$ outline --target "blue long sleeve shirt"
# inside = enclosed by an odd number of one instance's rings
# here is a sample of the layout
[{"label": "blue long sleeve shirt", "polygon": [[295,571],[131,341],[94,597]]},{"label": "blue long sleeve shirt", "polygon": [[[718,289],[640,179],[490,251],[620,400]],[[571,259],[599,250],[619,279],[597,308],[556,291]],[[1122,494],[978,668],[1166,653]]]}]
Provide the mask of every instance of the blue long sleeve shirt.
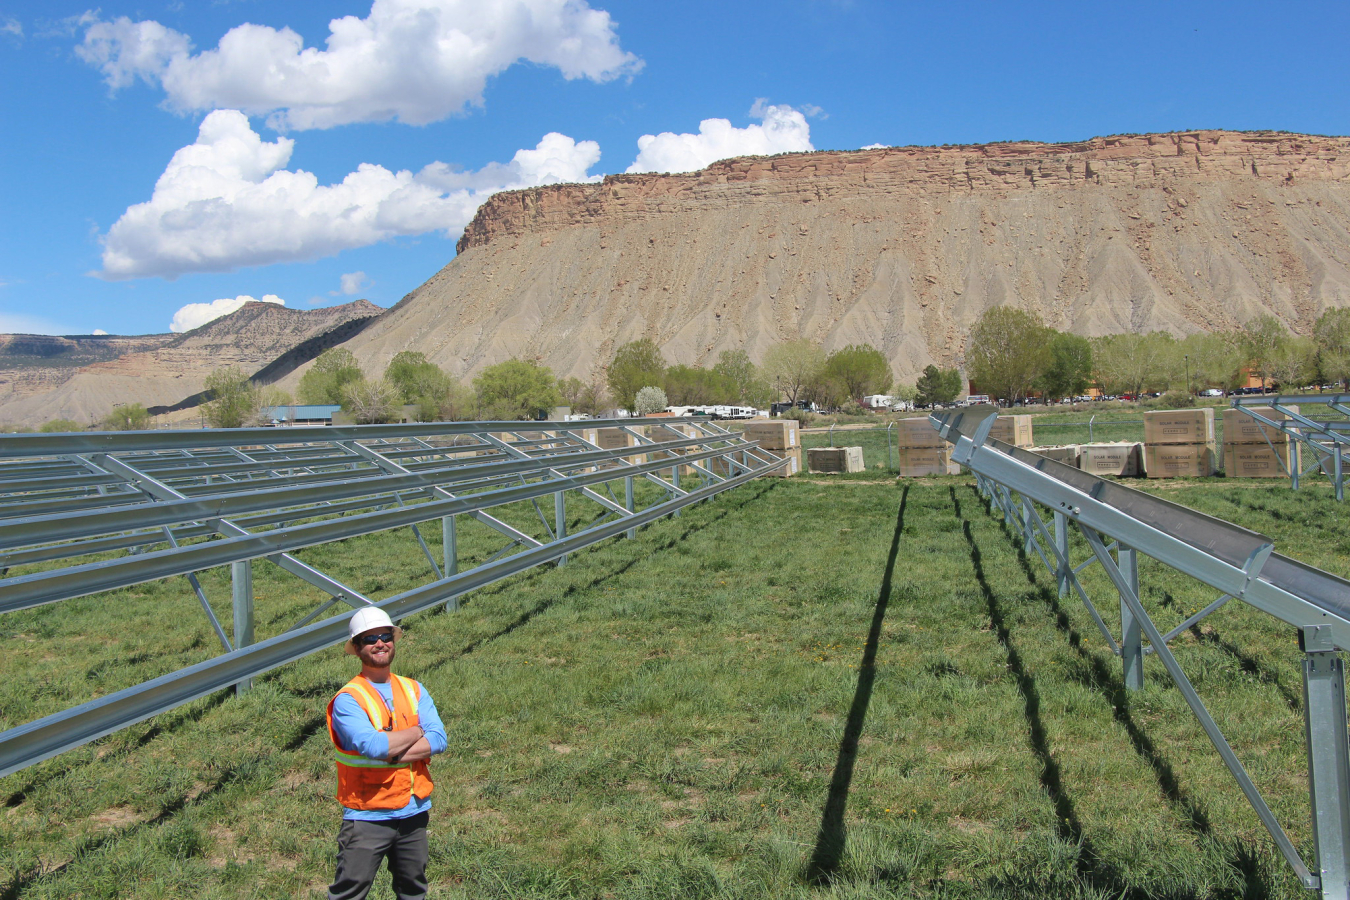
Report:
[{"label": "blue long sleeve shirt", "polygon": [[[374,726],[366,712],[350,694],[343,693],[338,696],[333,708],[333,725],[343,749],[355,752],[372,759],[385,759],[389,751],[388,734]],[[417,710],[418,720],[433,754],[444,752],[448,746],[448,739],[433,700],[424,686],[419,683],[419,700]],[[430,810],[431,798],[421,799],[412,794],[406,807],[396,810],[359,810],[344,808],[344,819],[378,821],[405,818]],[[392,712],[393,687],[391,682],[371,683]]]}]

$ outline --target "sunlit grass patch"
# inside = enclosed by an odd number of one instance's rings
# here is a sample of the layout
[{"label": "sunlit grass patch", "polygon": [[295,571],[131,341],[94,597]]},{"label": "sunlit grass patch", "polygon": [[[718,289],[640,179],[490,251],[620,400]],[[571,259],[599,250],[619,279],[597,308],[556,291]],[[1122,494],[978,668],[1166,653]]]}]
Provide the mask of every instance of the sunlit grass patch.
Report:
[{"label": "sunlit grass patch", "polygon": [[[1175,689],[1152,658],[1145,691],[1127,695],[1114,658],[1075,598],[1058,599],[1052,579],[985,510],[967,478],[899,483],[760,481],[653,526],[467,596],[460,612],[433,611],[408,618],[396,668],[428,685],[447,725],[451,749],[437,760],[430,874],[440,897],[1217,896],[1303,896]],[[247,696],[220,693],[0,781],[5,889],[13,897],[321,896],[331,872],[338,811],[322,706],[354,669],[337,648],[265,675]],[[0,711],[12,725],[217,650],[183,578],[0,618],[27,658],[6,657]],[[1176,642],[1174,650],[1295,841],[1310,856],[1298,659],[1290,631],[1236,601]],[[1322,496],[1208,483],[1146,488],[1272,535],[1282,552],[1337,571],[1340,507]],[[407,529],[301,552],[304,560],[380,598],[429,579],[430,565]],[[259,634],[275,634],[320,602],[319,594],[267,564],[257,565]],[[1166,629],[1214,597],[1196,584],[1145,561],[1144,602]],[[505,539],[478,523],[461,523],[460,546],[467,565],[496,553]],[[1095,566],[1083,578],[1108,622],[1119,605]],[[219,616],[228,617],[228,572],[203,576]],[[532,505],[500,511],[514,527],[544,534]],[[598,515],[596,504],[568,501],[571,531]],[[434,551],[441,537],[434,521],[422,529]]]}]

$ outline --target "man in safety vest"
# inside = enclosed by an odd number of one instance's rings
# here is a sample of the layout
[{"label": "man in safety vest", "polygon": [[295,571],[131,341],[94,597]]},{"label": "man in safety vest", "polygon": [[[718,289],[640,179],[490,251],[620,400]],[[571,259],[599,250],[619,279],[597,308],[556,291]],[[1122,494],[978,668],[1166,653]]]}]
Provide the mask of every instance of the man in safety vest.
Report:
[{"label": "man in safety vest", "polygon": [[401,900],[423,900],[427,890],[425,869],[428,857],[427,826],[433,784],[426,760],[447,748],[447,737],[431,696],[419,682],[392,674],[390,668],[401,631],[382,609],[368,607],[357,611],[350,620],[346,653],[359,657],[363,669],[328,704],[327,721],[336,756],[339,801],[345,809],[338,840],[337,874],[329,890],[329,900],[359,900],[367,895],[382,860],[387,857],[394,893]]}]

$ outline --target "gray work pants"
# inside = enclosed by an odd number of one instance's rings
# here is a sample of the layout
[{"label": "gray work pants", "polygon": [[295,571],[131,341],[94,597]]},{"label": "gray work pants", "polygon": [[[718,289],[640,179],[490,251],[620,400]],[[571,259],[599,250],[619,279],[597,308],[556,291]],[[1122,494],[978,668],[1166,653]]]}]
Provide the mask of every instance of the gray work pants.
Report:
[{"label": "gray work pants", "polygon": [[395,896],[401,900],[424,900],[427,890],[425,869],[428,858],[428,846],[426,828],[429,816],[425,812],[406,818],[381,821],[344,820],[339,833],[337,872],[328,894],[329,900],[365,900],[382,861],[387,857]]}]

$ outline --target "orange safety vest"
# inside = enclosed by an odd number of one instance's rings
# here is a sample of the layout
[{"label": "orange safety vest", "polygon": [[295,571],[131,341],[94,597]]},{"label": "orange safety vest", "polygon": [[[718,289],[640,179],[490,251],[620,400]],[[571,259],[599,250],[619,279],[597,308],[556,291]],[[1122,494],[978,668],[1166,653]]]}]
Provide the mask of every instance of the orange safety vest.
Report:
[{"label": "orange safety vest", "polygon": [[338,697],[345,693],[351,695],[366,712],[375,728],[382,730],[400,730],[418,725],[417,708],[421,689],[416,681],[391,674],[393,705],[392,715],[376,688],[362,675],[357,675],[329,702],[327,709],[327,724],[335,752],[338,778],[337,798],[344,807],[361,810],[388,810],[405,808],[413,794],[423,800],[430,796],[434,787],[426,760],[403,763],[391,763],[386,760],[369,758],[341,746],[333,722],[333,709]]}]

